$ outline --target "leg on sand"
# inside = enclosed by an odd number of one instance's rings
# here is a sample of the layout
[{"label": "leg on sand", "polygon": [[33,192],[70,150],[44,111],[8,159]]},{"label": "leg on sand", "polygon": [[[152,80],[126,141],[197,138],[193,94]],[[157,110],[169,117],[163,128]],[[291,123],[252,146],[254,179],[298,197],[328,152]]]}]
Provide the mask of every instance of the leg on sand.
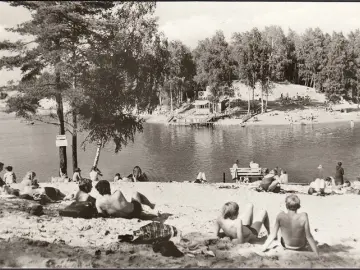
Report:
[{"label": "leg on sand", "polygon": [[134,200],[140,203],[141,204],[149,206],[152,210],[153,209],[155,208],[155,204],[151,203],[144,195],[138,192],[135,192],[132,198]]},{"label": "leg on sand", "polygon": [[268,235],[270,234],[270,227],[268,214],[266,210],[260,210],[256,215],[253,222],[251,226],[252,227],[257,230],[258,233],[260,230],[262,225],[264,225],[264,226],[267,231]]},{"label": "leg on sand", "polygon": [[247,203],[245,210],[241,216],[241,218],[243,225],[251,225],[253,220],[253,208],[254,208],[253,204],[249,203],[248,205]]}]

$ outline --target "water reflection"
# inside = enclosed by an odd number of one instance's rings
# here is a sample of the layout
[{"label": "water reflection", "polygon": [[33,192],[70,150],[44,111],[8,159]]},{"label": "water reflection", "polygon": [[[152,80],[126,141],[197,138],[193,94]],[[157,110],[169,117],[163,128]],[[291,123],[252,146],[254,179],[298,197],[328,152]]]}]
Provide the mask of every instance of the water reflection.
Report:
[{"label": "water reflection", "polygon": [[[158,181],[176,181],[193,180],[199,171],[205,171],[207,178],[211,181],[222,181],[222,172],[226,172],[227,180],[231,180],[229,170],[235,160],[239,159],[241,166],[247,166],[251,160],[258,162],[261,166],[271,168],[278,166],[287,170],[291,181],[302,182],[310,182],[316,173],[316,168],[319,164],[323,165],[326,175],[334,175],[336,163],[342,160],[346,178],[353,179],[360,173],[359,167],[360,143],[359,135],[360,131],[360,126],[356,124],[353,128],[347,123],[282,126],[257,126],[242,128],[237,126],[208,128],[196,128],[169,126],[154,124],[145,124],[143,133],[136,134],[134,143],[129,143],[119,154],[114,154],[114,144],[109,144],[101,153],[99,167],[104,173],[105,179],[112,179],[115,173],[119,172],[122,176],[130,174],[134,165],[139,165],[148,175],[151,180]],[[45,125],[27,125],[15,119],[7,117],[0,120],[2,125],[8,128],[0,130],[0,160],[13,167],[20,180],[28,170],[34,170],[38,173],[40,181],[48,181],[52,175],[56,175],[58,171],[58,150],[55,146],[56,127]],[[89,145],[85,151],[79,149],[79,166],[82,170],[84,177],[88,175],[96,150],[95,145]],[[69,172],[71,171],[71,148],[68,146]],[[84,135],[79,135],[80,142]]]}]

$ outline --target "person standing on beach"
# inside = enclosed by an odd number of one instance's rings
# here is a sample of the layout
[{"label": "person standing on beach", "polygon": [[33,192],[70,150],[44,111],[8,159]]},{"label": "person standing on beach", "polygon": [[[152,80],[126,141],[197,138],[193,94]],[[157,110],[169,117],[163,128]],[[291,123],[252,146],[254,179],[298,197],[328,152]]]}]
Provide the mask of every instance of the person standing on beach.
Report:
[{"label": "person standing on beach", "polygon": [[73,176],[73,179],[72,180],[77,183],[82,180],[81,171],[81,169],[79,168],[75,168]]},{"label": "person standing on beach", "polygon": [[232,180],[233,180],[235,181],[237,177],[237,173],[236,170],[239,166],[239,160],[236,160],[232,167],[231,176],[232,174]]},{"label": "person standing on beach", "polygon": [[311,233],[310,228],[309,221],[307,213],[297,213],[297,211],[300,207],[300,200],[297,195],[291,194],[286,197],[285,201],[288,212],[286,213],[282,211],[277,215],[275,226],[271,233],[265,242],[262,248],[263,251],[266,251],[272,242],[274,241],[278,234],[279,228],[281,232],[281,237],[280,242],[282,246],[286,249],[293,250],[303,250],[308,243],[313,251],[319,256],[319,252],[314,239]]},{"label": "person standing on beach", "polygon": [[338,185],[343,185],[344,183],[343,174],[344,176],[344,169],[342,167],[342,162],[338,162],[338,165],[336,167],[335,180],[335,184]]}]

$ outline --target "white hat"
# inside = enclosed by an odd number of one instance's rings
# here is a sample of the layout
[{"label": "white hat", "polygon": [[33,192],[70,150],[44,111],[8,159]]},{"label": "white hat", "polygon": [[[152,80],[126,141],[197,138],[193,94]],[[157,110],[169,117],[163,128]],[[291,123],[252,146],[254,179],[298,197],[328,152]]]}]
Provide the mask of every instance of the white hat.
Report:
[{"label": "white hat", "polygon": [[320,165],[316,168],[321,169],[322,169],[322,165]]}]

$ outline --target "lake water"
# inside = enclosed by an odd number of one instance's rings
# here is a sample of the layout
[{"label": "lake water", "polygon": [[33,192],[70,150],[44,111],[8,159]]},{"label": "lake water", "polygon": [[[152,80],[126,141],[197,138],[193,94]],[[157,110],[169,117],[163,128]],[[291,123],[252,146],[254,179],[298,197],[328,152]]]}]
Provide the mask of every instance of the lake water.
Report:
[{"label": "lake water", "polygon": [[[229,169],[237,158],[242,166],[246,168],[251,160],[259,163],[261,167],[273,168],[277,166],[288,170],[290,182],[309,182],[316,175],[316,169],[319,164],[323,165],[326,175],[334,175],[336,163],[342,160],[346,178],[353,181],[360,172],[360,124],[356,123],[354,129],[347,123],[282,126],[256,126],[243,128],[239,126],[207,128],[198,129],[187,127],[167,126],[159,124],[145,124],[143,133],[136,134],[134,144],[130,143],[119,153],[115,155],[113,145],[109,145],[101,152],[99,166],[104,175],[104,179],[112,179],[117,171],[123,176],[130,174],[134,165],[139,165],[147,174],[151,181],[184,181],[195,180],[197,172],[204,171],[209,182],[221,182],[225,171],[227,181],[231,180]],[[0,136],[0,161],[13,166],[18,179],[22,179],[27,170],[34,170],[37,174],[40,182],[49,181],[51,176],[57,175],[59,163],[58,150],[55,145],[55,139],[58,129],[54,126],[43,124],[28,125],[11,116],[2,114],[0,120],[1,125]],[[89,177],[88,173],[93,163],[96,147],[91,145],[84,151],[79,148],[78,153],[79,166],[84,177]],[[68,160],[68,173],[72,172],[70,144],[67,148]],[[71,139],[68,134],[68,140],[71,145]]]}]

